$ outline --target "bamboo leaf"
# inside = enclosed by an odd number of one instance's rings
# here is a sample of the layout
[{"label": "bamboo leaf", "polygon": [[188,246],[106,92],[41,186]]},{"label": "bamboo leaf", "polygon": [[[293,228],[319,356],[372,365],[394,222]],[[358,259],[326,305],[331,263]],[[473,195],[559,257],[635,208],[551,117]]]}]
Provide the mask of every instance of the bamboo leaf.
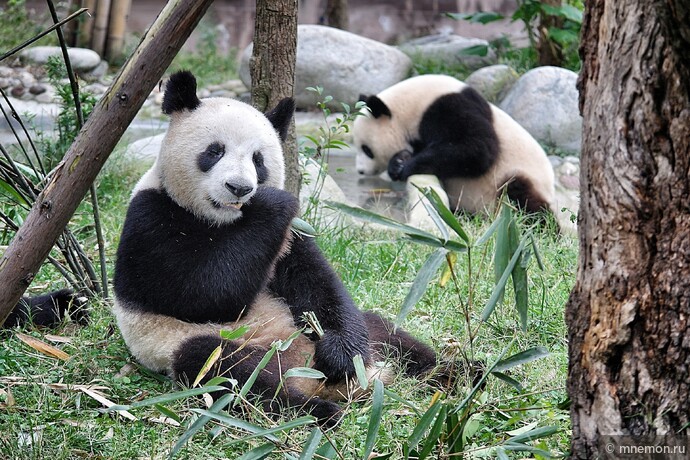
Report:
[{"label": "bamboo leaf", "polygon": [[222,386],[204,386],[202,387],[170,393],[135,402],[130,405],[119,405],[109,408],[109,410],[128,410],[133,408],[137,408],[149,406],[154,406],[158,404],[163,404],[194,396],[198,396],[206,393],[210,393],[218,391],[227,391],[227,388]]},{"label": "bamboo leaf", "polygon": [[512,272],[524,248],[525,241],[523,241],[513,255],[505,269],[501,277],[496,284],[491,296],[481,314],[481,320],[486,321],[495,308],[505,288],[506,283]]},{"label": "bamboo leaf", "polygon": [[364,460],[368,460],[373,451],[381,421],[383,409],[383,384],[379,379],[375,379],[372,401],[372,409],[369,422],[362,459]]},{"label": "bamboo leaf", "polygon": [[[496,284],[498,288],[498,283],[504,273],[511,258],[512,252],[510,246],[510,222],[513,220],[511,208],[506,204],[502,203],[496,230],[496,238],[494,258],[494,269]],[[502,304],[504,297],[504,285],[499,289],[497,301]]]},{"label": "bamboo leaf", "polygon": [[505,450],[501,447],[497,447],[496,450],[496,456],[498,460],[510,460]]},{"label": "bamboo leaf", "polygon": [[444,202],[438,194],[433,188],[429,187],[424,190],[420,189],[424,194],[437,212],[439,216],[467,245],[471,241],[468,235],[462,227],[457,218],[445,204]]},{"label": "bamboo leaf", "polygon": [[440,411],[436,417],[435,422],[426,438],[423,448],[419,453],[419,460],[424,460],[439,442],[443,428],[445,424],[447,415],[447,406],[443,404]]},{"label": "bamboo leaf", "polygon": [[400,311],[395,321],[396,327],[400,326],[412,309],[423,295],[427,289],[430,282],[437,272],[440,265],[444,261],[447,250],[443,248],[439,248],[429,256],[419,271],[404,301]]},{"label": "bamboo leaf", "polygon": [[426,245],[437,248],[445,248],[452,251],[459,252],[467,252],[467,246],[463,243],[459,241],[450,240],[444,241],[436,237],[429,238],[424,236],[408,234],[405,235],[405,239],[418,243]]},{"label": "bamboo leaf", "polygon": [[492,375],[500,380],[501,380],[515,388],[518,392],[522,392],[525,390],[524,389],[520,382],[505,374],[501,372],[494,371],[493,370]]},{"label": "bamboo leaf", "polygon": [[295,367],[297,368],[292,368],[285,372],[283,375],[284,378],[298,377],[302,378],[315,379],[323,379],[326,377],[322,372],[312,368],[304,367]]},{"label": "bamboo leaf", "polygon": [[361,220],[385,226],[389,228],[397,230],[410,235],[417,235],[432,239],[439,239],[433,235],[433,234],[399,222],[389,218],[358,207],[352,207],[344,204],[331,201],[325,201],[325,204],[346,214]]},{"label": "bamboo leaf", "polygon": [[271,443],[267,443],[253,449],[237,458],[237,460],[261,460],[267,458],[275,449],[275,445]]},{"label": "bamboo leaf", "polygon": [[249,326],[243,325],[235,329],[229,330],[221,329],[220,333],[220,337],[225,340],[234,340],[240,338],[250,330]]},{"label": "bamboo leaf", "polygon": [[277,349],[277,344],[273,344],[270,349],[266,352],[264,356],[240,390],[239,395],[241,398],[245,398],[246,396],[258,377],[259,373],[263,370],[275,353]]},{"label": "bamboo leaf", "polygon": [[300,218],[295,217],[292,221],[291,226],[293,230],[302,235],[309,237],[313,237],[317,236],[316,230],[307,222]]},{"label": "bamboo leaf", "polygon": [[325,459],[331,460],[335,458],[338,453],[333,445],[329,440],[316,451],[317,458],[320,460]]},{"label": "bamboo leaf", "polygon": [[39,352],[45,355],[65,361],[69,359],[70,355],[65,352],[42,341],[28,335],[16,332],[16,337],[30,347]]},{"label": "bamboo leaf", "polygon": [[550,436],[562,430],[557,426],[546,426],[544,427],[538,427],[510,438],[505,442],[510,443],[522,443],[536,440],[541,438]]},{"label": "bamboo leaf", "polygon": [[452,272],[457,262],[457,252],[450,252],[446,254],[446,263],[439,281],[439,287],[445,287],[448,282],[452,276]]},{"label": "bamboo leaf", "polygon": [[[434,207],[427,199],[419,199],[424,208],[426,209],[427,213],[434,223],[440,232],[442,237],[443,241],[447,241],[451,238],[447,228],[444,222],[441,218],[438,212]],[[424,194],[425,190],[420,189]]]},{"label": "bamboo leaf", "polygon": [[542,347],[535,347],[515,354],[497,363],[492,371],[503,372],[523,364],[543,358],[550,354],[546,348]]},{"label": "bamboo leaf", "polygon": [[438,401],[430,406],[415,427],[411,435],[409,436],[407,445],[410,450],[415,449],[423,437],[429,427],[436,418],[444,404],[440,401]]},{"label": "bamboo leaf", "polygon": [[303,447],[302,451],[300,455],[299,460],[311,460],[316,453],[320,442],[323,436],[322,431],[318,428],[314,428],[310,434],[308,438]]},{"label": "bamboo leaf", "polygon": [[[209,422],[212,418],[202,415],[194,421],[191,425],[182,435],[175,444],[170,453],[169,458],[173,458],[185,444],[189,440]],[[234,399],[235,395],[230,393],[226,393],[219,398],[209,409],[210,412],[217,413],[226,408]]]},{"label": "bamboo leaf", "polygon": [[154,407],[165,416],[176,421],[176,422],[181,423],[182,419],[180,417],[177,413],[165,406],[161,404],[155,404]]},{"label": "bamboo leaf", "polygon": [[488,24],[488,23],[504,19],[504,17],[502,14],[494,12],[477,12],[475,13],[445,13],[445,15],[453,19],[458,20],[465,20],[473,23]]},{"label": "bamboo leaf", "polygon": [[368,387],[369,383],[366,370],[362,356],[358,354],[353,357],[353,362],[355,369],[356,376],[361,389],[366,390]]},{"label": "bamboo leaf", "polygon": [[501,222],[501,218],[495,218],[489,227],[485,232],[475,243],[476,246],[480,246],[486,243],[497,230]]},{"label": "bamboo leaf", "polygon": [[20,204],[30,207],[31,205],[17,190],[8,183],[1,179],[0,180],[0,191],[3,191],[9,196]]},{"label": "bamboo leaf", "polygon": [[260,437],[263,437],[272,442],[279,442],[279,439],[274,434],[287,431],[299,427],[314,423],[316,419],[311,416],[304,416],[287,422],[276,427],[266,429],[245,421],[228,415],[217,413],[202,409],[192,409],[193,412],[206,416],[223,424],[232,427],[244,430],[251,433],[230,443],[233,444],[246,441]]},{"label": "bamboo leaf", "polygon": [[222,354],[222,346],[220,345],[211,352],[211,353],[204,364],[201,368],[192,385],[192,387],[196,387],[211,369],[213,366],[220,358]]}]

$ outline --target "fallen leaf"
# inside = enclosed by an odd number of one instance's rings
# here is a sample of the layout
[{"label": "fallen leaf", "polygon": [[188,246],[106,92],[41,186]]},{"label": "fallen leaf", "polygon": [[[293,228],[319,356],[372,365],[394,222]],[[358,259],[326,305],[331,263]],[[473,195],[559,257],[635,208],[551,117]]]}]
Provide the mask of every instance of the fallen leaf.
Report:
[{"label": "fallen leaf", "polygon": [[32,348],[41,353],[45,355],[60,359],[65,361],[69,359],[71,355],[69,355],[63,351],[48,344],[32,337],[21,333],[16,333],[17,338]]},{"label": "fallen leaf", "polygon": [[[116,405],[115,403],[109,400],[103,395],[96,391],[82,387],[80,390],[87,395],[99,402],[104,406],[109,408]],[[138,419],[126,410],[117,410],[116,412],[128,419],[132,421],[136,421]]]}]

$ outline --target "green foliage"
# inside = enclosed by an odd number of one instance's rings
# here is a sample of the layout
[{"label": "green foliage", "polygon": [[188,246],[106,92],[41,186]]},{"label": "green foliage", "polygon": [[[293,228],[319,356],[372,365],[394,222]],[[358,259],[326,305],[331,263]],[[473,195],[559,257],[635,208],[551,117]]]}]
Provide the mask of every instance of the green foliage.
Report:
[{"label": "green foliage", "polygon": [[[40,32],[40,25],[36,23],[35,18],[31,17],[28,12],[24,0],[8,0],[4,6],[0,6],[0,54],[11,49],[21,43],[31,38]],[[38,44],[48,44],[49,39],[44,39]]]},{"label": "green foliage", "polygon": [[194,51],[180,51],[171,64],[170,69],[193,69],[199,87],[205,87],[238,78],[237,61],[237,50],[233,49],[226,55],[220,52],[217,45],[218,33],[214,26],[206,20],[202,20],[198,27],[199,33],[199,38]]},{"label": "green foliage", "polygon": [[[64,62],[57,55],[48,59],[46,70],[49,81],[55,88],[60,107],[56,122],[56,133],[46,133],[41,131],[37,132],[37,142],[42,158],[47,169],[52,169],[60,162],[80,131],[80,126],[74,104],[74,100],[70,83],[65,80],[67,73]],[[79,98],[84,121],[88,118],[97,102],[96,97],[85,91],[79,91]]]},{"label": "green foliage", "polygon": [[[552,46],[561,50],[564,59],[563,66],[576,71],[581,67],[578,54],[579,35],[582,22],[583,1],[577,0],[570,0],[559,6],[548,5],[538,0],[518,0],[518,7],[511,17],[511,21],[521,21],[524,25],[529,40],[530,46],[526,48],[514,48],[506,38],[496,40],[490,44],[504,60],[516,63],[515,67],[519,70],[523,68],[531,68],[537,66],[537,50],[539,39],[535,31],[539,25],[540,17],[549,17],[558,18],[561,24],[557,27],[549,27],[546,34],[547,46]],[[505,19],[502,14],[491,12],[479,12],[475,13],[447,13],[447,16],[457,20],[464,20],[474,23],[486,24]]]}]

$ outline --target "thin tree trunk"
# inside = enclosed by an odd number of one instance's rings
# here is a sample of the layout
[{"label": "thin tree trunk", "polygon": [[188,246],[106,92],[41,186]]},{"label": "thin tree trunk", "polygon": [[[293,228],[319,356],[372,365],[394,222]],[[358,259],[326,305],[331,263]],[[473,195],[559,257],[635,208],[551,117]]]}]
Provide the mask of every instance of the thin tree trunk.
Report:
[{"label": "thin tree trunk", "polygon": [[326,10],[325,15],[327,24],[332,27],[344,30],[348,30],[349,26],[349,21],[348,0],[327,0]]},{"label": "thin tree trunk", "polygon": [[[540,19],[538,27],[538,61],[540,66],[561,66],[563,63],[563,53],[561,47],[554,41],[549,38],[549,28],[553,27],[558,28],[562,27],[563,23],[562,19],[558,17],[546,14],[543,11],[540,15]],[[542,0],[541,4],[556,7],[562,6],[562,0]]]},{"label": "thin tree trunk", "polygon": [[[294,95],[297,38],[297,0],[257,0],[252,58],[250,58],[250,69],[252,81],[252,88],[251,92],[253,105],[263,112],[273,107],[282,99]],[[298,195],[301,181],[299,169],[294,120],[290,127],[287,140],[283,145],[286,168],[286,190]]]},{"label": "thin tree trunk", "polygon": [[89,9],[89,13],[80,18],[79,27],[78,40],[77,42],[79,46],[86,47],[90,47],[93,34],[97,1],[98,0],[81,0],[82,7]]},{"label": "thin tree trunk", "polygon": [[579,81],[581,110],[584,118],[581,166],[580,255],[577,280],[566,309],[570,359],[568,390],[572,403],[572,457],[586,459],[622,454],[603,449],[608,435],[688,435],[690,418],[690,155],[690,6],[686,0],[594,0],[586,2],[581,49],[583,68]]},{"label": "thin tree trunk", "polygon": [[124,66],[107,92],[98,103],[85,125],[56,170],[50,182],[39,196],[26,219],[0,260],[0,326],[30,283],[111,152],[151,91],[159,81],[163,73],[210,5],[213,0],[170,0],[146,33],[138,47]]}]

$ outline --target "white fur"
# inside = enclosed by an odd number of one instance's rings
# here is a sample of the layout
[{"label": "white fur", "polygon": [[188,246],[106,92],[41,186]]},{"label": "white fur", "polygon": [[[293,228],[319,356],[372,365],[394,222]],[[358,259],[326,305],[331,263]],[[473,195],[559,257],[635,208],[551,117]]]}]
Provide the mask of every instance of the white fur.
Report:
[{"label": "white fur", "polygon": [[[175,202],[201,219],[214,223],[230,223],[241,217],[241,211],[232,207],[217,208],[212,205],[211,199],[218,203],[247,202],[254,194],[258,185],[256,169],[253,163],[254,152],[261,152],[264,162],[270,174],[264,185],[279,188],[284,186],[284,161],[279,137],[274,128],[264,115],[249,105],[229,98],[203,98],[201,104],[196,110],[182,110],[172,114],[170,126],[163,140],[158,158],[152,167],[142,178],[134,189],[133,196],[140,191],[148,188],[165,189]],[[196,163],[198,157],[213,141],[225,145],[225,156],[206,173],[200,171]],[[254,191],[244,197],[237,197],[225,187],[225,182],[239,182],[253,187]]]},{"label": "white fur", "polygon": [[[386,171],[390,160],[397,152],[404,149],[413,150],[406,140],[418,138],[419,122],[430,105],[441,96],[463,90],[468,85],[452,77],[441,75],[424,75],[408,79],[388,88],[377,95],[391,109],[392,117],[382,116],[375,119],[368,111],[354,120],[353,131],[355,145],[360,149],[363,144],[368,145],[375,155],[372,161],[363,152],[359,151],[356,160],[357,169],[362,173],[372,175]],[[484,176],[473,179],[458,178],[445,181],[444,185],[452,206],[456,206],[471,212],[478,212],[493,207],[500,187],[518,174],[532,182],[536,192],[551,204],[554,200],[554,177],[553,170],[541,146],[525,129],[499,108],[492,105],[493,125],[500,143],[500,153],[497,161]]]}]

